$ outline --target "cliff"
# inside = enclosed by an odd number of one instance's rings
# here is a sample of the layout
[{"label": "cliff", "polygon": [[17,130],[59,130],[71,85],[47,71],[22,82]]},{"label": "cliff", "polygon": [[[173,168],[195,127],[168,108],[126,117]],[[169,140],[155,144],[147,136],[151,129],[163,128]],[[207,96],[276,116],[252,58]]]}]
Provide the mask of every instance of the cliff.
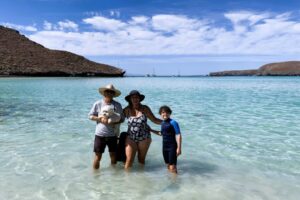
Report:
[{"label": "cliff", "polygon": [[22,35],[16,30],[0,26],[0,75],[5,76],[115,76],[123,76],[125,72],[121,69],[109,65],[96,63],[78,55],[66,51],[52,50],[46,48],[41,45],[34,42]]},{"label": "cliff", "polygon": [[289,62],[272,63],[261,66],[259,69],[255,70],[237,70],[229,71],[213,72],[208,75],[213,76],[300,76],[300,61],[287,61]]},{"label": "cliff", "polygon": [[273,63],[264,65],[261,67],[260,67],[258,71],[259,75],[264,76],[300,76],[300,61],[288,61],[290,62]]}]

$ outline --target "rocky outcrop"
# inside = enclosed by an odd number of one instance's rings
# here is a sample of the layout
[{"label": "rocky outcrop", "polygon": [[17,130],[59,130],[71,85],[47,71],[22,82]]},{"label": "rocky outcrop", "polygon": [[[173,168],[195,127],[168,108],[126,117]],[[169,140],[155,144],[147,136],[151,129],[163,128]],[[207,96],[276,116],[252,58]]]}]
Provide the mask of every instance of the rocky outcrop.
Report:
[{"label": "rocky outcrop", "polygon": [[51,50],[30,40],[15,30],[0,26],[0,75],[9,76],[123,76],[125,72],[121,69],[109,65],[96,63],[78,55],[65,51]]},{"label": "rocky outcrop", "polygon": [[258,70],[230,70],[230,71],[214,72],[213,72],[208,75],[213,76],[252,76],[256,75]]},{"label": "rocky outcrop", "polygon": [[258,75],[263,76],[300,76],[300,61],[290,61],[288,62],[284,62],[267,64],[260,67],[258,71]]},{"label": "rocky outcrop", "polygon": [[260,69],[254,70],[234,70],[230,71],[214,72],[210,73],[209,76],[300,76],[300,61],[289,61],[287,62],[273,63],[264,65],[259,68]]}]

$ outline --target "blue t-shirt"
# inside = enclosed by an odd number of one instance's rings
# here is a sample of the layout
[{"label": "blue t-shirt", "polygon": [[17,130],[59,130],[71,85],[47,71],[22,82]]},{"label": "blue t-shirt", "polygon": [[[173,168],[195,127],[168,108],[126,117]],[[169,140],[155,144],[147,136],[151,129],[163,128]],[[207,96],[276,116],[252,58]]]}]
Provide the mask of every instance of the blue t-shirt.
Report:
[{"label": "blue t-shirt", "polygon": [[166,144],[177,144],[176,139],[176,135],[181,134],[180,131],[180,129],[178,123],[174,120],[170,118],[166,120],[164,120],[161,124],[161,131],[163,139],[163,143]]}]

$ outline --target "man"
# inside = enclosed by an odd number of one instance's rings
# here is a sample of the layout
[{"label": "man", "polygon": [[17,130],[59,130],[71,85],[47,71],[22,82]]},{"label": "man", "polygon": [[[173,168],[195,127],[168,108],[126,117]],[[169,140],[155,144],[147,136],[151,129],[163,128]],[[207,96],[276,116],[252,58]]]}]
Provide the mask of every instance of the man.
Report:
[{"label": "man", "polygon": [[121,104],[113,100],[114,97],[118,97],[121,93],[119,90],[115,89],[113,85],[111,84],[100,88],[99,89],[100,94],[103,95],[103,99],[98,101],[94,103],[92,108],[89,113],[89,119],[97,122],[95,133],[94,148],[95,156],[93,164],[93,169],[99,169],[100,165],[101,158],[107,145],[109,150],[111,160],[111,164],[116,164],[116,158],[117,140],[117,136],[114,130],[115,123],[108,123],[109,121],[107,117],[101,112],[101,107],[108,105],[114,106],[114,111],[122,116],[119,123],[121,123],[124,119],[122,112]]}]

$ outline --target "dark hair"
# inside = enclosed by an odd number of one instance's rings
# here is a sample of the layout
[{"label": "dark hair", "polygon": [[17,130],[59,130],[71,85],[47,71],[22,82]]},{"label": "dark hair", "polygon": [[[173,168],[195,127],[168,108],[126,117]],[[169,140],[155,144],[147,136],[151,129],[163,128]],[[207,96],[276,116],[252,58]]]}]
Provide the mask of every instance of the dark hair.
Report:
[{"label": "dark hair", "polygon": [[165,105],[163,106],[161,106],[159,110],[159,114],[161,114],[163,111],[169,114],[172,114],[172,110],[170,109],[171,108]]}]

